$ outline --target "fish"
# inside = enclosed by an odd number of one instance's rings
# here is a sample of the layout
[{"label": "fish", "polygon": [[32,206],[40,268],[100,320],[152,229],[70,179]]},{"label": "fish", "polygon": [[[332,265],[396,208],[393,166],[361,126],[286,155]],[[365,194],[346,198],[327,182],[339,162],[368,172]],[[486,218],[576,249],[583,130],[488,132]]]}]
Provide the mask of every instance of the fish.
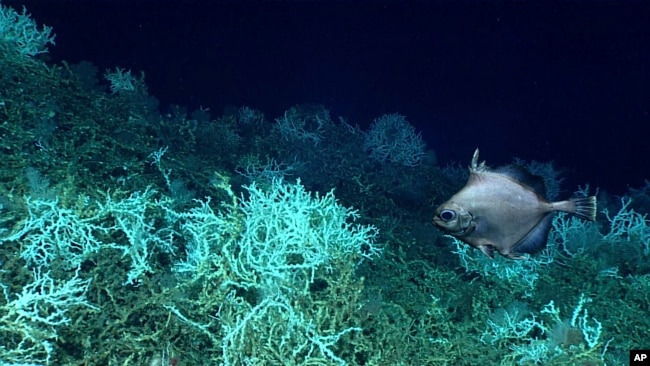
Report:
[{"label": "fish", "polygon": [[492,169],[487,167],[484,161],[479,164],[479,148],[474,153],[469,170],[470,174],[465,186],[434,211],[433,225],[450,235],[481,251],[490,258],[494,258],[494,251],[507,258],[518,260],[525,259],[543,250],[546,246],[554,212],[559,211],[571,214],[585,220],[594,221],[596,217],[597,204],[595,196],[577,197],[551,203],[546,197],[546,189],[542,177],[532,174],[523,166],[514,164]]}]

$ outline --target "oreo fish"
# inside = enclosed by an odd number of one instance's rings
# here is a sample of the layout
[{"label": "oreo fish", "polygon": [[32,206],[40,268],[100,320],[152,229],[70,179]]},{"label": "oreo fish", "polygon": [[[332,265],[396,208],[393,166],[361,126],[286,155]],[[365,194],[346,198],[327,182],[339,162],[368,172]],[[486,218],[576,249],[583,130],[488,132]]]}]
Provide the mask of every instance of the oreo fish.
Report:
[{"label": "oreo fish", "polygon": [[471,162],[469,179],[464,187],[447,201],[436,209],[432,224],[447,233],[480,250],[491,258],[495,250],[505,257],[512,259],[525,259],[527,254],[535,254],[545,247],[552,223],[553,211],[561,211],[569,213],[586,220],[595,220],[596,212],[596,200],[594,196],[575,198],[563,201],[549,202],[545,197],[545,186],[541,177],[532,174],[520,165],[510,165],[495,169],[489,169],[484,162],[478,164],[479,149],[476,149]]}]

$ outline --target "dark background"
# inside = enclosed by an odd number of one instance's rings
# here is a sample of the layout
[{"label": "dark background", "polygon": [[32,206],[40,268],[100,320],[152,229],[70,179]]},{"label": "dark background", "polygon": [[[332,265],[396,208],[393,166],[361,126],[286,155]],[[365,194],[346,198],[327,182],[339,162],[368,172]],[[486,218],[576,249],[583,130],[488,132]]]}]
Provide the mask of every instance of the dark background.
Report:
[{"label": "dark background", "polygon": [[260,110],[272,120],[297,103],[321,103],[336,117],[340,115],[364,127],[384,113],[402,113],[420,131],[442,166],[455,161],[467,165],[475,147],[481,147],[481,157],[493,166],[510,162],[514,156],[527,160],[552,161],[565,170],[564,190],[568,193],[584,182],[619,195],[629,187],[642,186],[650,168],[650,70],[650,6],[644,2],[355,2],[345,1],[299,2],[77,1],[4,2],[4,5],[24,4],[38,23],[52,26],[58,38],[49,52],[54,61],[91,61],[102,70],[118,67],[145,72],[150,93],[160,100],[163,113],[169,104],[185,105],[190,111],[203,105],[219,116],[226,106],[247,106]]}]

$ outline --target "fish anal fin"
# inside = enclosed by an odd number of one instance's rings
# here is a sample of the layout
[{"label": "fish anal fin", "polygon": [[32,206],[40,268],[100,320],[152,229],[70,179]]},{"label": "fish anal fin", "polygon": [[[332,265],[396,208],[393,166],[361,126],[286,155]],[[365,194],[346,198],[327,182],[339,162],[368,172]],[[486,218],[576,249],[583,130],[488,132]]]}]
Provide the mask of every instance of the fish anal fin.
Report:
[{"label": "fish anal fin", "polygon": [[541,219],[539,223],[525,236],[517,243],[513,247],[508,256],[510,258],[516,259],[515,257],[519,256],[524,253],[529,254],[534,254],[544,249],[547,243],[548,235],[552,224],[553,214],[549,213]]}]

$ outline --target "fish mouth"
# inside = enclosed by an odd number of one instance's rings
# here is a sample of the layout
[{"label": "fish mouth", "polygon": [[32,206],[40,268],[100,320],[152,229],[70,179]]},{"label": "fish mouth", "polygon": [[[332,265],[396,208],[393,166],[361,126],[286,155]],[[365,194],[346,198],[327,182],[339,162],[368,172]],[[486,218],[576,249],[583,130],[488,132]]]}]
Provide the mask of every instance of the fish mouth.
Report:
[{"label": "fish mouth", "polygon": [[472,229],[475,228],[471,225],[468,225],[468,226],[462,229],[456,233],[454,234],[460,236],[461,236],[465,235],[469,233],[474,230]]}]

